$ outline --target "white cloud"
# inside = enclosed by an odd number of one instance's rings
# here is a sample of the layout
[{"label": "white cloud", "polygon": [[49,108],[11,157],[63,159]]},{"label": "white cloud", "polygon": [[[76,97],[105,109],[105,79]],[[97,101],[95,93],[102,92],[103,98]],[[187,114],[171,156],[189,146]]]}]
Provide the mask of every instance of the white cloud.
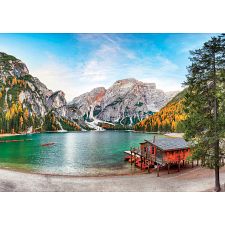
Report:
[{"label": "white cloud", "polygon": [[82,80],[86,80],[89,82],[102,81],[106,80],[113,75],[114,70],[118,63],[118,62],[120,55],[120,49],[113,46],[102,44],[99,49],[98,49],[92,53],[90,58],[84,63],[83,67],[80,72],[81,72],[81,76],[80,79]]},{"label": "white cloud", "polygon": [[74,87],[74,81],[73,83],[74,77],[74,70],[73,70],[64,64],[60,63],[55,56],[49,55],[46,60],[44,64],[35,68],[33,68],[30,72],[32,75],[38,77],[42,83],[43,83],[50,89],[54,91],[61,90],[66,94],[66,99],[71,99],[76,95],[80,93],[76,90],[78,89]]},{"label": "white cloud", "polygon": [[179,91],[183,89],[182,85],[180,84],[182,83],[176,82],[176,79],[169,77],[168,78],[166,77],[163,79],[161,79],[157,77],[151,77],[147,78],[139,79],[143,82],[148,83],[156,83],[156,88],[159,89],[163,90],[164,91]]},{"label": "white cloud", "polygon": [[136,53],[122,46],[121,40],[117,39],[116,40],[107,35],[102,35],[100,40],[96,39],[96,35],[84,35],[84,37],[81,36],[82,41],[94,42],[99,41],[98,49],[92,50],[83,63],[74,62],[72,67],[63,63],[55,56],[48,53],[45,63],[37,68],[34,68],[31,72],[32,75],[36,76],[51,89],[54,91],[61,89],[65,92],[67,100],[71,100],[75,97],[96,87],[103,86],[107,88],[113,84],[117,80],[132,77],[145,82],[154,82],[157,84],[157,88],[167,91],[171,91],[180,90],[182,81],[179,72],[179,67],[172,61],[162,55],[157,55],[150,57],[137,56]]},{"label": "white cloud", "polygon": [[[65,93],[65,96],[68,102],[72,100],[75,97],[91,90],[96,87],[103,86],[105,85],[101,83],[105,78],[96,72],[97,73],[93,76],[93,74],[89,74],[93,78],[88,81],[82,76],[82,72],[80,66],[74,67],[70,67],[63,63],[55,56],[51,54],[47,54],[47,58],[44,64],[31,70],[30,73],[34,76],[38,77],[42,83],[43,83],[50,89],[54,91],[61,90]],[[93,71],[92,69],[97,65],[93,62],[85,69],[87,74],[89,69],[89,71]]]},{"label": "white cloud", "polygon": [[85,80],[91,82],[99,81],[103,81],[107,79],[106,73],[107,75],[107,69],[103,67],[103,65],[97,61],[95,60],[90,60],[86,65],[82,74],[80,78],[81,80]]},{"label": "white cloud", "polygon": [[[184,77],[185,70],[172,61],[173,59],[169,60],[161,51],[155,51],[154,47],[151,52],[141,52],[141,49],[130,47],[133,44],[131,39],[125,37],[120,35],[100,34],[81,34],[76,36],[77,45],[71,46],[71,50],[75,50],[75,46],[84,54],[79,58],[79,52],[76,59],[69,58],[68,61],[61,61],[66,58],[46,52],[41,54],[35,51],[31,55],[29,51],[26,52],[21,46],[12,43],[3,46],[0,42],[1,49],[22,59],[27,65],[32,75],[37,77],[50,89],[54,91],[61,90],[65,92],[67,100],[71,100],[75,97],[96,87],[103,86],[107,88],[113,84],[117,80],[132,77],[145,82],[155,82],[158,88],[167,91],[171,91],[180,90]],[[172,36],[168,43],[171,48],[177,49],[182,59],[186,56],[187,51],[201,45],[202,41],[192,39],[196,37],[194,36],[187,40],[176,41]],[[155,54],[152,52],[161,52],[161,54]],[[138,44],[142,43],[141,39]],[[206,39],[205,35],[202,39]],[[179,48],[176,47],[179,43]]]},{"label": "white cloud", "polygon": [[89,81],[90,82],[101,81],[106,80],[108,76],[112,73],[114,63],[116,55],[116,49],[113,48],[109,46],[103,45],[98,49],[98,50],[94,52],[90,58],[84,63],[83,67],[80,72],[81,72],[81,76],[80,79]]},{"label": "white cloud", "polygon": [[150,58],[146,58],[139,61],[134,65],[130,66],[127,72],[128,77],[133,77],[143,82],[152,83],[156,83],[157,88],[166,91],[175,91],[180,90],[182,89],[181,84],[183,81],[181,76],[180,75],[179,67],[168,59],[160,55],[158,55]]},{"label": "white cloud", "polygon": [[180,68],[173,62],[167,58],[162,55],[156,55],[149,57],[137,55],[137,53],[128,49],[123,45],[124,39],[121,39],[119,35],[101,34],[102,35],[96,34],[81,34],[79,37],[82,42],[86,42],[91,43],[95,46],[99,46],[99,48],[92,52],[88,60],[83,66],[80,80],[85,81],[88,83],[102,82],[106,86],[110,86],[114,82],[119,79],[123,79],[129,77],[133,77],[137,79],[141,80],[145,82],[155,82],[157,85],[157,87],[167,91],[177,90],[181,89],[181,82],[184,81],[180,77]]},{"label": "white cloud", "polygon": [[107,34],[95,35],[97,34],[88,34],[82,35],[78,35],[81,41],[87,41],[90,45],[90,42],[96,45],[96,42],[99,46],[99,48],[95,50],[90,54],[89,58],[86,63],[84,63],[81,73],[81,79],[86,80],[90,82],[95,81],[101,81],[109,79],[115,76],[115,71],[117,71],[120,64],[121,67],[121,60],[132,60],[136,58],[136,56],[134,52],[122,47],[122,41],[118,36],[113,38]]}]

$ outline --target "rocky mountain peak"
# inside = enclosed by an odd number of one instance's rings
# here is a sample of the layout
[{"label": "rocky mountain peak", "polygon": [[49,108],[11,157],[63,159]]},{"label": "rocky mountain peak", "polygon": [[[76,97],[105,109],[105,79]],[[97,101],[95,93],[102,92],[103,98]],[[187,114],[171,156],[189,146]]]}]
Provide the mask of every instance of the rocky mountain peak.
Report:
[{"label": "rocky mountain peak", "polygon": [[95,111],[94,113],[95,107],[95,106],[100,105],[101,102],[104,96],[105,96],[106,90],[104,87],[98,87],[96,88],[95,88],[89,92],[83,94],[79,96],[74,98],[69,104],[70,106],[74,106],[77,109],[81,111],[81,114],[89,119],[92,119],[95,115]]},{"label": "rocky mountain peak", "polygon": [[58,91],[54,92],[48,99],[48,102],[50,102],[50,107],[54,108],[55,109],[68,105],[67,104],[65,97],[65,93],[62,91]]},{"label": "rocky mountain peak", "polygon": [[[166,93],[161,90],[156,89],[156,83],[146,83],[137,80],[133,78],[129,78],[116,81],[113,85],[106,90],[104,88],[100,89],[95,89],[78,97],[74,98],[73,103],[81,112],[84,116],[90,120],[94,118],[99,120],[116,123],[125,124],[133,124],[140,120],[144,118],[150,113],[158,111],[176,94],[174,93]],[[99,91],[101,94],[97,102],[96,100],[99,95]]]},{"label": "rocky mountain peak", "polygon": [[15,57],[2,52],[0,52],[0,75],[5,77],[10,76],[22,77],[30,73],[26,65],[20,60],[16,58]]},{"label": "rocky mountain peak", "polygon": [[118,80],[112,85],[124,85],[130,83],[134,83],[141,82],[139,81],[134,78],[127,78],[125,79]]}]

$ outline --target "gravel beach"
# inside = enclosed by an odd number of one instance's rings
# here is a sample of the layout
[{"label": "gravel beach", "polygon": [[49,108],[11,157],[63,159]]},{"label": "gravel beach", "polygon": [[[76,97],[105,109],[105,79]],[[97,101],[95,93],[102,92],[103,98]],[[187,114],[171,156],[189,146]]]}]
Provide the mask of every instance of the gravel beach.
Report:
[{"label": "gravel beach", "polygon": [[[131,175],[119,176],[93,177],[77,177],[69,176],[47,175],[28,173],[4,169],[0,169],[0,191],[13,192],[13,191],[26,192],[55,192],[53,191],[68,192],[90,192],[109,191],[120,192],[124,191],[128,192],[132,191],[137,192],[195,192],[211,190],[214,185],[214,172],[215,171],[199,167],[185,168],[178,173],[175,169],[168,175],[166,170],[161,171],[160,177],[156,178],[156,173]],[[221,171],[221,184],[224,184],[225,180],[225,167]]]}]

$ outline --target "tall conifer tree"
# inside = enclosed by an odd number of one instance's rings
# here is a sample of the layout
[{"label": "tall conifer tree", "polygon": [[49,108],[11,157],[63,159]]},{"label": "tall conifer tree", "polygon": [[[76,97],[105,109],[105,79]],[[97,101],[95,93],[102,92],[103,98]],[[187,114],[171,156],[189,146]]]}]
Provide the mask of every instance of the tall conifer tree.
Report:
[{"label": "tall conifer tree", "polygon": [[188,87],[186,96],[185,97],[185,106],[187,115],[187,119],[185,122],[185,137],[195,143],[195,147],[193,153],[193,158],[202,160],[204,166],[214,168],[215,172],[215,191],[220,191],[219,169],[221,165],[221,157],[223,153],[223,149],[221,148],[223,140],[225,137],[225,38],[224,34],[219,36],[210,38],[212,39],[205,43],[202,48],[191,52],[191,64],[188,68],[187,80],[185,83]]}]

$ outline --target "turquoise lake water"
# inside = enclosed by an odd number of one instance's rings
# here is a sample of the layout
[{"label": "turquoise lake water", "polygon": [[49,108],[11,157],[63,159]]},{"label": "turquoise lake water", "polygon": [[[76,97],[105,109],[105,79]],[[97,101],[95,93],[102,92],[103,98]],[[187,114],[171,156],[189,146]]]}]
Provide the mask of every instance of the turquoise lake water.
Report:
[{"label": "turquoise lake water", "polygon": [[[0,140],[26,140],[23,142],[16,142],[0,143],[0,167],[26,170],[39,173],[45,173],[83,176],[94,175],[126,174],[131,172],[131,168],[130,164],[124,161],[124,151],[130,149],[130,147],[138,147],[140,142],[146,139],[152,139],[154,134],[144,133],[139,133],[124,131],[105,131],[103,132],[92,131],[88,132],[48,133],[15,136],[13,137],[1,138]],[[47,143],[55,143],[54,145],[48,146],[41,146]]]}]

